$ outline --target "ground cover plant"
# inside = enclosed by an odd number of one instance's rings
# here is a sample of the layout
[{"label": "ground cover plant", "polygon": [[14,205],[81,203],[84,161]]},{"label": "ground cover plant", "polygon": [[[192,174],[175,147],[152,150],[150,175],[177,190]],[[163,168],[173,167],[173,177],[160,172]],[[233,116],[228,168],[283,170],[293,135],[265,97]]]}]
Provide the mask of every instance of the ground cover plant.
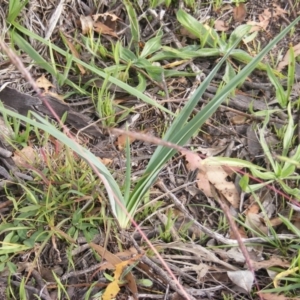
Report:
[{"label": "ground cover plant", "polygon": [[7,299],[159,299],[296,299],[299,292],[299,119],[299,33],[298,2],[289,1],[287,6],[279,1],[265,4],[255,2],[145,1],[54,1],[47,5],[41,1],[8,0],[1,7],[0,73],[1,127],[1,197],[0,251],[1,297]]}]

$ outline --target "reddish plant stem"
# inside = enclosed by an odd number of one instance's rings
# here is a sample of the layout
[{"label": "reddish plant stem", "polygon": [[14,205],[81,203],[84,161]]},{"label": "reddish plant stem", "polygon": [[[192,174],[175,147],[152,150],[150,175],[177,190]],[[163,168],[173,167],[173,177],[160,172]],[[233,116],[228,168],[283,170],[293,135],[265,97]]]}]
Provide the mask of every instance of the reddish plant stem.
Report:
[{"label": "reddish plant stem", "polygon": [[257,292],[261,300],[263,300],[262,295],[258,293],[260,290],[259,285],[257,279],[255,275],[255,271],[253,266],[247,249],[244,243],[243,242],[239,232],[236,224],[232,217],[228,207],[226,203],[226,200],[222,194],[218,192],[212,184],[211,185],[211,190],[214,197],[218,202],[224,213],[225,214],[229,224],[230,228],[234,234],[236,239],[237,239],[239,247],[244,257],[249,270],[253,275],[254,280],[257,290]]}]

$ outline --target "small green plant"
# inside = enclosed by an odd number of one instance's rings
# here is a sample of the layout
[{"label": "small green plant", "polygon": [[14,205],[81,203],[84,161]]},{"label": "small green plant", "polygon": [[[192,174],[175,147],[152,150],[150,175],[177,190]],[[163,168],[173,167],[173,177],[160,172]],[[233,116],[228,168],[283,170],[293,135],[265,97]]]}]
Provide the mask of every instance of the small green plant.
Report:
[{"label": "small green plant", "polygon": [[[263,127],[259,130],[260,142],[263,149],[264,154],[270,165],[271,170],[262,171],[254,167],[251,168],[252,174],[256,177],[267,181],[262,184],[254,184],[249,186],[246,190],[249,192],[256,190],[267,184],[269,184],[276,181],[280,184],[284,191],[298,199],[300,199],[300,190],[297,188],[291,189],[286,183],[287,180],[298,180],[300,179],[299,175],[295,174],[295,170],[296,166],[291,161],[299,161],[300,157],[300,146],[297,146],[295,150],[289,159],[283,160],[280,162],[274,158],[278,156],[274,154],[270,148],[265,139],[265,130],[269,120],[269,114],[267,114]],[[288,114],[288,123],[285,129],[284,135],[282,143],[282,148],[281,157],[287,157],[289,152],[292,148],[292,143],[295,129],[294,122],[291,112],[291,105],[289,104],[287,108]]]},{"label": "small green plant", "polygon": [[[247,25],[241,25],[236,28],[230,35],[225,42],[223,37],[222,39],[219,35],[213,28],[203,24],[199,22],[194,18],[181,9],[177,13],[177,18],[180,23],[191,33],[195,36],[199,38],[201,47],[195,51],[186,51],[189,49],[180,49],[185,50],[181,57],[182,59],[188,55],[196,57],[223,56],[232,46],[241,35],[249,42],[249,35],[247,38],[247,32],[246,28],[250,27]],[[246,64],[252,61],[253,57],[245,51],[240,49],[235,49],[230,52],[229,57]],[[256,68],[263,70],[267,69],[266,65],[262,63],[257,63]],[[252,34],[250,39],[254,39],[255,36]],[[162,53],[167,57],[168,57],[168,53]]]},{"label": "small green plant", "polygon": [[[137,67],[145,67],[152,77],[158,76],[162,68],[154,66],[150,67],[151,62],[165,57],[173,58],[184,57],[193,58],[196,52],[199,57],[199,51],[210,57],[212,52],[223,57],[198,88],[171,124],[164,136],[163,140],[179,145],[184,145],[199,129],[212,114],[216,111],[219,106],[238,85],[242,83],[245,79],[255,68],[265,66],[259,62],[264,56],[280,39],[284,37],[300,18],[292,22],[254,58],[241,50],[235,49],[250,28],[246,26],[241,26],[232,33],[226,43],[220,40],[219,36],[212,28],[208,28],[180,9],[177,14],[178,20],[194,34],[199,37],[202,45],[210,45],[207,50],[197,46],[199,50],[177,49],[170,48],[166,51],[156,53],[161,46],[160,41],[161,37],[159,34],[147,42],[143,50],[138,56],[128,49],[120,47],[120,57],[131,62],[138,63]],[[155,181],[160,171],[177,151],[160,145],[153,154],[145,171],[145,175],[138,179],[132,190],[131,179],[130,148],[126,146],[126,163],[125,186],[123,194],[121,190],[120,185],[106,167],[91,153],[84,149],[67,137],[39,115],[32,113],[36,121],[17,114],[3,108],[3,112],[20,119],[47,132],[62,142],[90,163],[94,170],[103,180],[112,211],[120,226],[125,229],[128,225],[131,218],[135,213],[138,206],[143,198]],[[230,56],[248,64],[235,76],[228,75],[228,79],[214,98],[200,111],[196,115],[192,114],[195,107],[217,72]],[[19,33],[39,41],[48,46],[49,42],[27,30],[15,22],[11,22],[12,27],[18,30],[10,32],[12,39],[22,50],[29,54],[34,61],[53,75],[60,77],[55,71],[25,40]],[[139,98],[147,103],[172,115],[166,108],[139,91],[114,77],[109,76],[107,80]],[[259,175],[268,180],[276,180],[280,174],[283,179],[292,174],[293,169],[283,164],[281,170],[276,169],[272,172],[262,172],[260,168],[247,162],[242,163],[252,168]],[[107,79],[107,73],[86,63],[75,57],[72,57],[73,62],[80,64],[86,69],[103,78]],[[139,37],[137,24],[130,2],[126,1],[126,8],[130,14],[131,30],[136,31],[132,35],[135,42]],[[51,43],[51,48],[66,57],[67,52]],[[80,91],[80,87],[66,79],[66,83]],[[289,139],[292,125],[287,127]],[[284,141],[285,149],[287,148],[287,137]],[[168,74],[165,69],[164,76]],[[136,54],[140,51],[136,48]],[[300,155],[300,149],[296,155]],[[192,45],[190,49],[195,49]],[[147,58],[153,54],[152,58]]]},{"label": "small green plant", "polygon": [[281,83],[276,76],[269,66],[267,66],[267,72],[268,76],[276,91],[276,98],[279,104],[282,108],[286,108],[290,100],[290,97],[292,89],[294,85],[295,77],[295,59],[293,47],[290,47],[289,52],[289,58],[288,71],[287,82],[287,86],[286,91],[284,88]]}]

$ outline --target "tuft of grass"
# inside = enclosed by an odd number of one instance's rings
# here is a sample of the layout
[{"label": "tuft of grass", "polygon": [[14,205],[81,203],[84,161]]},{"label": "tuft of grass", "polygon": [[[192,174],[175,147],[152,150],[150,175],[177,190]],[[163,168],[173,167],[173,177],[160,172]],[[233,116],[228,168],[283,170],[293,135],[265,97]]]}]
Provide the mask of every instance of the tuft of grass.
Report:
[{"label": "tuft of grass", "polygon": [[[245,67],[235,76],[228,76],[227,81],[221,89],[208,105],[195,116],[190,119],[193,110],[214,76],[222,65],[229,57],[233,53],[239,53],[235,49],[243,37],[249,31],[249,26],[244,26],[235,30],[230,37],[227,45],[222,42],[216,32],[207,29],[201,25],[203,37],[206,43],[213,47],[219,45],[224,52],[224,56],[213,70],[192,96],[181,111],[176,117],[164,136],[164,140],[171,142],[178,145],[184,145],[199,129],[211,115],[215,112],[218,107],[235,88],[244,81],[247,76],[260,64],[260,61],[267,52],[298,22],[299,18],[294,21],[286,28],[258,54],[255,58],[251,58],[249,64]],[[35,125],[53,135],[70,147],[80,155],[86,157],[97,168],[107,181],[110,187],[106,186],[109,199],[112,210],[121,227],[126,228],[140,203],[147,192],[154,182],[159,172],[164,166],[167,161],[175,154],[174,150],[159,146],[153,154],[145,171],[146,176],[140,178],[132,191],[128,193],[129,187],[124,197],[122,194],[119,185],[114,179],[107,168],[90,153],[74,144],[74,142],[68,139],[67,142],[63,134],[55,130],[47,121],[43,120],[39,116],[35,116],[42,124],[35,122]],[[117,79],[108,75],[104,72],[83,62],[76,57],[72,57],[73,61],[87,69],[115,84],[134,95],[162,110],[167,111],[166,109],[140,92]],[[14,33],[12,37],[16,44],[25,51],[36,61],[40,63],[40,58],[43,62],[42,66],[51,74],[55,73],[52,67],[40,57],[38,53],[18,34]],[[179,11],[177,15],[179,21],[183,23],[189,30],[200,24],[183,11]],[[15,27],[26,35],[47,44],[49,43],[30,32],[13,21],[12,23]],[[150,49],[142,55],[148,54],[157,49],[158,41],[150,41],[146,49]],[[66,56],[66,52],[54,45],[50,46],[60,53]],[[270,177],[267,173],[257,172],[256,175],[260,175],[267,179]],[[134,16],[132,16],[132,30],[134,30]],[[128,173],[125,180],[130,181],[130,177]],[[194,35],[199,33],[193,29]],[[27,118],[26,122],[33,122]],[[13,113],[5,111],[8,115]],[[130,4],[126,9],[131,9]],[[74,85],[66,80],[66,83]],[[77,85],[76,89],[81,89]]]}]

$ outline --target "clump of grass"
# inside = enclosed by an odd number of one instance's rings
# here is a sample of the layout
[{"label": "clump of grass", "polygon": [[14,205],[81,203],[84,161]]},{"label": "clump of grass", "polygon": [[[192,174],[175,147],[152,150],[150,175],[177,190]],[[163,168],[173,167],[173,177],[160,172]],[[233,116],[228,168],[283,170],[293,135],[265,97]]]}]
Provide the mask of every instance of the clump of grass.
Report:
[{"label": "clump of grass", "polygon": [[[64,151],[54,159],[49,153],[44,152],[44,170],[33,170],[36,182],[21,186],[25,192],[16,200],[13,194],[8,195],[14,204],[13,219],[8,218],[0,227],[0,231],[6,233],[0,252],[2,264],[0,266],[15,271],[16,267],[10,260],[8,254],[32,250],[36,243],[41,243],[39,254],[50,239],[64,239],[71,242],[81,235],[90,241],[97,231],[97,226],[104,224],[109,228],[108,219],[105,215],[103,201],[108,200],[115,221],[123,230],[128,227],[142,201],[147,199],[149,191],[159,173],[176,151],[162,143],[153,154],[143,176],[134,182],[131,181],[131,163],[129,141],[126,146],[126,171],[122,183],[116,180],[114,174],[92,154],[56,128],[49,122],[33,112],[34,120],[3,108],[0,111],[26,122],[32,128],[39,128],[65,145]],[[182,72],[167,71],[152,63],[169,58],[189,58],[220,55],[222,58],[174,119],[164,135],[163,141],[183,146],[199,129],[217,109],[220,105],[245,79],[256,67],[268,71],[271,77],[272,70],[259,62],[263,57],[296,23],[298,19],[293,22],[285,29],[264,49],[254,58],[236,48],[249,29],[246,25],[236,29],[227,40],[222,39],[212,28],[208,29],[182,10],[177,13],[178,21],[202,41],[197,49],[185,49],[181,50],[162,47],[160,33],[146,43],[141,52],[137,44],[140,39],[140,31],[136,14],[131,3],[126,1],[126,7],[129,17],[131,29],[133,50],[118,45],[111,51],[117,65],[108,71],[71,56],[64,50],[29,31],[17,22],[16,18],[22,7],[18,1],[17,12],[10,7],[10,15],[8,19],[13,29],[10,33],[13,42],[30,56],[36,63],[58,79],[60,83],[66,83],[80,93],[90,96],[90,92],[75,84],[57,72],[56,64],[45,61],[37,51],[31,47],[24,37],[36,40],[47,46],[66,58],[68,69],[75,63],[82,66],[94,74],[103,78],[105,83],[103,89],[96,91],[95,106],[100,117],[106,119],[101,125],[112,126],[116,123],[115,111],[105,84],[115,84],[136,97],[164,112],[174,116],[169,110],[144,94],[146,73],[153,81],[162,80],[162,71],[165,76],[187,75]],[[262,133],[260,137],[263,148],[272,166],[272,171],[267,171],[246,162],[239,162],[227,159],[219,160],[224,163],[230,163],[249,168],[256,177],[271,181],[278,180],[284,189],[294,196],[298,190],[292,190],[283,182],[291,177],[295,169],[289,161],[278,165],[271,155]],[[193,116],[193,110],[218,71],[226,62],[226,72],[224,82],[216,96],[197,114]],[[127,70],[132,65],[144,71],[140,77],[138,87],[131,87],[115,75],[116,71]],[[283,144],[283,157],[287,156],[290,147],[293,128],[290,107],[287,102],[289,90],[280,100],[282,107],[287,107],[290,116]],[[249,64],[238,73],[233,72],[230,57]],[[167,240],[171,237],[170,232],[175,221],[169,216],[166,228],[161,233],[161,237]],[[96,207],[100,194],[102,199],[102,207],[96,216],[89,213]],[[136,216],[142,218],[151,210],[146,208]],[[244,187],[252,191],[258,187],[250,186],[247,181]],[[273,79],[281,96],[282,91],[273,77]],[[298,151],[292,160],[298,160]],[[124,66],[120,66],[120,58],[124,61]],[[189,0],[189,5],[194,6],[194,2]],[[91,49],[96,50],[95,45],[91,45]],[[154,0],[151,5],[157,5]],[[74,159],[75,152],[78,158]]]}]

